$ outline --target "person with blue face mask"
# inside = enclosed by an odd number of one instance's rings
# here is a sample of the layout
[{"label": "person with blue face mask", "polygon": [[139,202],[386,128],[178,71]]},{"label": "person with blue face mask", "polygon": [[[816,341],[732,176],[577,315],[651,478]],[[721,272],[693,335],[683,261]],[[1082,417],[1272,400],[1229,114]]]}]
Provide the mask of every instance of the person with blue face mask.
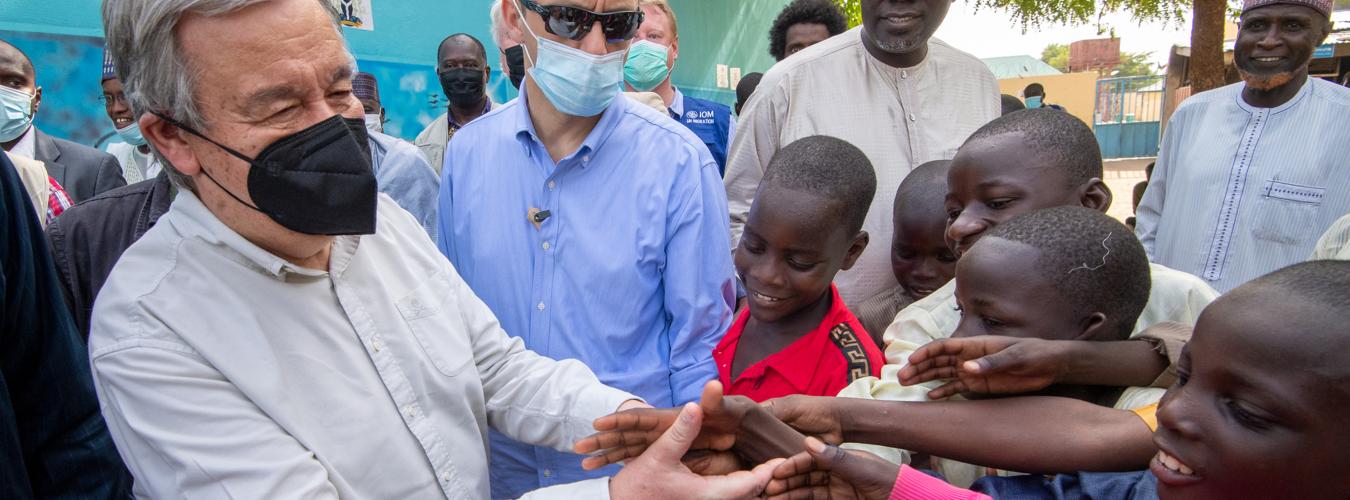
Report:
[{"label": "person with blue face mask", "polygon": [[115,72],[111,61],[105,53],[101,83],[102,91],[101,98],[105,106],[105,110],[113,124],[116,134],[122,141],[108,144],[105,151],[114,156],[121,166],[123,176],[128,184],[134,184],[148,179],[152,179],[162,171],[162,167],[151,152],[147,141],[142,135],[134,114],[126,98],[122,85]]},{"label": "person with blue face mask", "polygon": [[[508,28],[522,33],[526,75],[518,98],[463,126],[449,142],[445,153],[438,212],[437,245],[510,334],[520,338],[529,349],[555,359],[573,359],[590,367],[603,383],[627,391],[656,406],[667,407],[698,399],[704,383],[717,377],[711,352],[731,322],[735,288],[730,252],[711,250],[730,247],[725,194],[717,162],[700,137],[662,112],[622,98],[626,63],[645,14],[638,0],[503,0],[501,15]],[[580,465],[582,456],[524,444],[490,432],[492,498],[516,498],[536,488],[616,473],[614,466],[587,474]]]},{"label": "person with blue face mask", "polygon": [[710,150],[718,164],[720,173],[725,170],[727,149],[734,137],[736,126],[730,107],[711,101],[687,96],[672,84],[671,72],[679,54],[679,43],[677,19],[667,0],[639,0],[644,19],[630,48],[624,68],[624,77],[627,88],[640,92],[654,92],[662,98],[671,117],[683,124],[696,134]]},{"label": "person with blue face mask", "polygon": [[1045,101],[1046,92],[1042,84],[1038,83],[1031,83],[1023,90],[1023,97],[1025,101],[1025,105],[1027,109],[1035,109],[1043,107],[1063,111],[1063,107],[1059,105],[1049,103]]},{"label": "person with blue face mask", "polygon": [[26,54],[10,43],[0,39],[0,147],[10,154],[42,162],[46,168],[54,193],[59,191],[63,195],[52,200],[64,207],[86,200],[98,194],[126,185],[117,160],[113,156],[84,145],[53,137],[44,133],[34,124],[42,99],[42,89],[37,84],[36,68]]}]

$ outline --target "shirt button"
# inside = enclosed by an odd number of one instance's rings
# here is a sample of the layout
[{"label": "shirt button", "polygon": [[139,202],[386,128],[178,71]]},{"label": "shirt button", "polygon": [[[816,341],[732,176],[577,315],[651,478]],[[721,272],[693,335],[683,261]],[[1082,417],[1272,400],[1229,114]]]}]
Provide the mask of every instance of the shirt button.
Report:
[{"label": "shirt button", "polygon": [[415,416],[415,409],[410,405],[404,405],[403,411],[406,416],[410,418]]},{"label": "shirt button", "polygon": [[549,181],[547,184],[548,189],[552,190],[556,188],[556,182],[554,181]]},{"label": "shirt button", "polygon": [[903,79],[907,79],[908,75],[906,70],[902,70],[901,74],[901,78]]},{"label": "shirt button", "polygon": [[537,309],[541,311],[545,310],[545,304],[542,302],[541,302],[536,305]]},{"label": "shirt button", "polygon": [[378,352],[382,350],[383,344],[378,340],[372,340],[371,345],[372,349],[376,352]]},{"label": "shirt button", "polygon": [[585,155],[582,157],[582,161],[585,162],[589,162],[590,158],[589,155]]},{"label": "shirt button", "polygon": [[442,472],[440,476],[442,481],[447,483],[450,479],[450,473],[448,472]]},{"label": "shirt button", "polygon": [[909,121],[913,122],[916,121],[916,115],[913,113],[909,113],[908,116]]},{"label": "shirt button", "polygon": [[550,469],[544,469],[543,472],[543,476],[547,478],[552,477],[553,473]]},{"label": "shirt button", "polygon": [[542,248],[547,251],[548,250],[551,248],[551,244],[549,242],[545,241],[542,245]]}]

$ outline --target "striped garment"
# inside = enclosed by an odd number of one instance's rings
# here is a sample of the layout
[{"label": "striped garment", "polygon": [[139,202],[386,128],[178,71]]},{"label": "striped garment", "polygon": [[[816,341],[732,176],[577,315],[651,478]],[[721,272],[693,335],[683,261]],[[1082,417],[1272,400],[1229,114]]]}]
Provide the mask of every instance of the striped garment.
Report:
[{"label": "striped garment", "polygon": [[67,209],[74,205],[74,203],[61,186],[54,178],[48,177],[50,187],[50,191],[46,216],[46,222],[49,223]]},{"label": "striped garment", "polygon": [[1317,244],[1310,260],[1324,260],[1328,259],[1339,260],[1350,260],[1350,213],[1338,219],[1322,236]]},{"label": "striped garment", "polygon": [[1275,108],[1255,108],[1241,100],[1242,82],[1192,96],[1179,107],[1168,124],[1153,176],[1137,211],[1137,233],[1152,261],[1200,277],[1222,293],[1256,277],[1308,258],[1321,234],[1344,214],[1350,213],[1350,89],[1311,77],[1292,100]]}]

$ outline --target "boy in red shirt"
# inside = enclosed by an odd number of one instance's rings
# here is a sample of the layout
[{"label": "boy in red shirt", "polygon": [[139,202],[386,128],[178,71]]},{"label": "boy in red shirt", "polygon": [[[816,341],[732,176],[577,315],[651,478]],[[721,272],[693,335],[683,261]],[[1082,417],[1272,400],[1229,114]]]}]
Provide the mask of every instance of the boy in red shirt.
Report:
[{"label": "boy in red shirt", "polygon": [[867,244],[868,234],[860,228],[876,189],[876,179],[870,162],[860,150],[845,141],[825,136],[812,136],[793,142],[775,154],[757,191],[734,262],[747,291],[748,303],[713,353],[726,394],[743,395],[757,401],[795,394],[833,396],[855,379],[879,375],[884,358],[854,315],[845,306],[831,282],[838,271],[851,268]]}]

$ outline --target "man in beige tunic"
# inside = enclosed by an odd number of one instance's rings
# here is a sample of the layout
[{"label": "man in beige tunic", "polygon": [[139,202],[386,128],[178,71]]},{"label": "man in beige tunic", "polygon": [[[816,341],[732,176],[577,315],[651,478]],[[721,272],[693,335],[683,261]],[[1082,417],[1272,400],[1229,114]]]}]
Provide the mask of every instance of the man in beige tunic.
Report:
[{"label": "man in beige tunic", "polygon": [[[759,88],[743,110],[738,133],[730,148],[725,180],[730,211],[733,247],[737,245],[758,184],[773,154],[784,145],[808,135],[827,135],[845,139],[865,152],[877,172],[877,193],[893,193],[911,169],[930,160],[951,159],[960,145],[977,128],[999,116],[1001,109],[997,83],[991,71],[978,59],[932,37],[949,10],[950,0],[921,0],[913,3],[888,0],[861,0],[863,25],[803,50],[777,64],[765,74]],[[837,274],[836,281],[845,303],[856,304],[873,294],[896,285],[889,263],[893,197],[877,196],[863,225],[872,240],[854,268]]]}]

